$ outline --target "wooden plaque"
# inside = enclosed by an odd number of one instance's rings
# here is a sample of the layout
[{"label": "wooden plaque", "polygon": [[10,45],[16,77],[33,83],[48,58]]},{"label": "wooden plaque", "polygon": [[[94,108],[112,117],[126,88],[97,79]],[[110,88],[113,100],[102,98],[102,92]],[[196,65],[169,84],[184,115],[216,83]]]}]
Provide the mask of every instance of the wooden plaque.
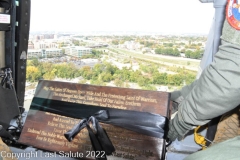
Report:
[{"label": "wooden plaque", "polygon": [[[114,108],[124,110],[131,110],[145,112],[150,112],[155,114],[159,114],[168,118],[169,118],[169,102],[170,94],[165,92],[151,91],[111,87],[87,85],[72,83],[49,81],[40,81],[36,90],[34,97],[63,101],[82,104],[87,104],[109,108]],[[81,120],[47,112],[34,110],[30,108],[26,121],[20,137],[19,142],[28,145],[34,146],[34,147],[50,151],[57,152],[59,155],[80,158],[84,157],[88,159],[94,159],[95,154],[101,154],[93,151],[88,133],[86,129],[84,129],[76,136],[72,142],[68,142],[63,135]],[[164,157],[165,149],[164,151],[165,140],[140,134],[123,128],[104,123],[100,123],[101,125],[106,131],[116,150],[112,156],[107,156],[108,158],[113,160],[128,159],[134,159],[143,160],[147,159],[152,160],[162,159]]]}]

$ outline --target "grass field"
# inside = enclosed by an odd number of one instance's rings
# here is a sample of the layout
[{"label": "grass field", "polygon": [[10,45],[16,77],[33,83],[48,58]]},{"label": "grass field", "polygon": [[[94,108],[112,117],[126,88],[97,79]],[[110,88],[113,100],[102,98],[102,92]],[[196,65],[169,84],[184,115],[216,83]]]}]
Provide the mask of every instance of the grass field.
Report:
[{"label": "grass field", "polygon": [[174,66],[185,67],[187,69],[195,71],[198,71],[198,67],[200,63],[200,60],[191,59],[178,57],[174,57],[158,55],[144,54],[137,53],[135,52],[129,51],[122,49],[114,48],[114,50],[118,52],[120,54],[124,54],[137,58],[144,60],[147,60],[161,64],[167,65],[170,66]]}]

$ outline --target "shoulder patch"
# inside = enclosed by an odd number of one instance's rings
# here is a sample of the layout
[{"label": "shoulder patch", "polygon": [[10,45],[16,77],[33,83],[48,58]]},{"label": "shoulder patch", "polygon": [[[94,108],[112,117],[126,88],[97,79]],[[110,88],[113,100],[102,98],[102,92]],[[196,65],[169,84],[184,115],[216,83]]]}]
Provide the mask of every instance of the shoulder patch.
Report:
[{"label": "shoulder patch", "polygon": [[237,1],[239,0],[228,0],[228,3],[226,9],[226,16],[227,20],[232,27],[238,30],[240,30],[240,2]]}]

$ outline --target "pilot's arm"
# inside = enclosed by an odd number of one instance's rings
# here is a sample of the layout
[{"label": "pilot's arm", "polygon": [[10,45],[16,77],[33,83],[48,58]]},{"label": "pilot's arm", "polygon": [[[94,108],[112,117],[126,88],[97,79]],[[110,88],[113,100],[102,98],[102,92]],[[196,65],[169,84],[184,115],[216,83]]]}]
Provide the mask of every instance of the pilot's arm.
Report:
[{"label": "pilot's arm", "polygon": [[197,83],[198,80],[195,80],[194,82],[189,85],[185,86],[180,90],[175,91],[171,93],[171,100],[175,102],[180,103],[184,100],[194,87]]},{"label": "pilot's arm", "polygon": [[221,39],[222,44],[219,48],[219,50],[216,54],[213,61],[203,72],[200,78],[187,88],[186,93],[183,91],[178,92],[174,92],[172,99],[176,99],[182,96],[181,102],[179,105],[179,109],[177,114],[174,118],[170,123],[169,127],[168,138],[173,141],[177,138],[183,137],[187,132],[197,126],[206,124],[213,118],[223,114],[233,109],[240,104],[240,31],[235,29],[225,20],[222,33]]}]

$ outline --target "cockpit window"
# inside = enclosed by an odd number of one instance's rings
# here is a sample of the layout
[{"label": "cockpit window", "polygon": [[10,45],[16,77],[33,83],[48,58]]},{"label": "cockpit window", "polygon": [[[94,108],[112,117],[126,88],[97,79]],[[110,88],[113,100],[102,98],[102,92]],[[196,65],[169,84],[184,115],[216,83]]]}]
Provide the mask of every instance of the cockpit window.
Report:
[{"label": "cockpit window", "polygon": [[203,4],[198,1],[186,0],[181,1],[175,0],[170,2],[166,1],[152,0],[133,0],[129,1],[125,0],[91,0],[85,1],[73,0],[69,1],[57,0],[32,0],[31,5],[31,21],[27,57],[28,58],[27,65],[25,101],[30,101],[33,96],[38,80],[42,79],[104,86],[119,87],[170,92],[178,89],[185,85],[189,84],[195,80],[204,50],[208,32],[210,27],[214,11],[211,4]]}]

